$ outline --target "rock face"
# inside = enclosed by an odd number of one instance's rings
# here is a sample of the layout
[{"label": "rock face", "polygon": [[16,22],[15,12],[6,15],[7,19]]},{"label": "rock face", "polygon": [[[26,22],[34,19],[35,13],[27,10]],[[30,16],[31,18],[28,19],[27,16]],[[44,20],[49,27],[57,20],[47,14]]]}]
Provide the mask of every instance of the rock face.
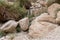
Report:
[{"label": "rock face", "polygon": [[19,23],[21,30],[27,30],[29,25],[29,20],[27,16],[26,18],[19,20]]},{"label": "rock face", "polygon": [[16,21],[12,20],[9,21],[2,25],[2,27],[0,29],[1,31],[10,32],[15,32],[16,31],[15,28],[16,28],[18,23]]}]

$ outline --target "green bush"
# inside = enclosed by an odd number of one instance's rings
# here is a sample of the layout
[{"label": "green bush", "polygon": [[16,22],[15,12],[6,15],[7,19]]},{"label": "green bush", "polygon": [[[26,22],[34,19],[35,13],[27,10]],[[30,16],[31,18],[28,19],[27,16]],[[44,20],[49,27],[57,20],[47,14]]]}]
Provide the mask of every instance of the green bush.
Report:
[{"label": "green bush", "polygon": [[[0,17],[3,17],[1,18],[0,19],[0,21],[3,21],[12,19],[15,20],[19,20],[27,15],[27,10],[23,7],[25,6],[21,7],[19,2],[18,1],[14,2],[13,3],[11,6],[9,2],[5,3],[7,2],[3,1],[0,0]],[[5,20],[3,20],[3,19],[4,19]]]}]

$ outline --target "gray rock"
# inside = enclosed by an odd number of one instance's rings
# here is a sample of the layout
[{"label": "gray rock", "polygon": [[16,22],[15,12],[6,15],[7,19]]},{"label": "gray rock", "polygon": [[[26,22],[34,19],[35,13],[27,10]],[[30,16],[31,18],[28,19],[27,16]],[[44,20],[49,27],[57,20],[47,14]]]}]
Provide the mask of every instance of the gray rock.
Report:
[{"label": "gray rock", "polygon": [[55,19],[51,16],[47,14],[49,13],[42,13],[40,16],[36,17],[36,19],[32,22],[36,21],[39,22],[44,21],[48,22],[55,23]]}]

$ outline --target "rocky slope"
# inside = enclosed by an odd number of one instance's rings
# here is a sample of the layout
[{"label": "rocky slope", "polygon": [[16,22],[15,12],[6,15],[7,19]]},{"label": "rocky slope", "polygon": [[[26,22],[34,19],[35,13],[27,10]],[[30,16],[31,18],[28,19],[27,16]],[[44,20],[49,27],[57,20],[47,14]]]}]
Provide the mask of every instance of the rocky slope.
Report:
[{"label": "rocky slope", "polygon": [[[32,9],[31,9],[31,12],[32,12],[31,15],[35,15],[34,16],[30,18],[28,16],[21,19],[20,20],[16,21],[15,20],[10,20],[2,24],[1,23],[0,32],[4,32],[5,34],[4,35],[2,34],[4,36],[0,37],[0,40],[60,40],[60,4],[56,2],[56,0],[53,0],[53,1],[51,0],[51,1],[48,0],[47,2],[42,0],[38,0],[37,3],[32,3],[32,7],[31,7]],[[55,3],[52,3],[50,4],[50,2],[55,2]],[[17,27],[19,30],[17,31]],[[50,5],[49,7],[48,5]],[[40,11],[38,11],[39,9]],[[44,9],[46,9],[44,10]],[[45,4],[46,3],[46,4]],[[38,8],[37,8],[38,7]],[[41,11],[42,11],[42,12]]]}]

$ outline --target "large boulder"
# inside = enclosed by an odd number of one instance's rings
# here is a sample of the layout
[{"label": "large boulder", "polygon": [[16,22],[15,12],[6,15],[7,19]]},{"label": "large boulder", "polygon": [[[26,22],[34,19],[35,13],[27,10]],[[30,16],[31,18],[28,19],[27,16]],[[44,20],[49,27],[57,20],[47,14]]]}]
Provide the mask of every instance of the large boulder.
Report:
[{"label": "large boulder", "polygon": [[56,3],[52,4],[52,5],[48,7],[48,12],[52,17],[56,18],[57,14],[57,12],[58,12],[60,8],[60,4]]},{"label": "large boulder", "polygon": [[32,22],[30,27],[29,28],[29,35],[34,38],[40,37],[44,37],[45,36],[51,31],[57,27],[59,26],[56,24],[56,19],[49,14],[48,13],[44,13],[34,19]]},{"label": "large boulder", "polygon": [[53,23],[55,23],[55,19],[51,16],[47,14],[49,13],[44,13],[39,16],[37,17],[36,18],[33,22],[35,21],[42,22],[40,21],[45,21]]},{"label": "large boulder", "polygon": [[19,23],[21,30],[25,30],[24,31],[28,29],[29,23],[29,18],[27,17],[25,18],[24,18],[20,20],[19,19]]},{"label": "large boulder", "polygon": [[29,28],[29,35],[34,38],[41,37],[45,36],[46,35],[55,28],[59,26],[57,25],[52,23],[46,22],[42,22],[38,23],[40,22],[34,22],[36,23],[32,24],[31,25]]},{"label": "large boulder", "polygon": [[8,32],[15,32],[16,31],[15,27],[16,29],[18,22],[14,21],[15,20],[11,20],[3,24],[0,28],[1,31]]}]

